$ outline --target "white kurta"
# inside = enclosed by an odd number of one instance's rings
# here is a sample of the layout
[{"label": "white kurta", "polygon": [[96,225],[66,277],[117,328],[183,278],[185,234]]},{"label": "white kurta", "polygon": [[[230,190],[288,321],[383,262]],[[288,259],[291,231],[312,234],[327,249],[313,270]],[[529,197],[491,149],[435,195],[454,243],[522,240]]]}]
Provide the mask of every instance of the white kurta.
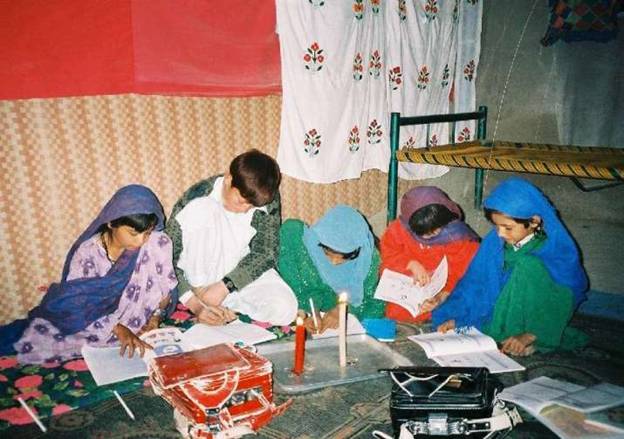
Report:
[{"label": "white kurta", "polygon": [[[183,248],[177,266],[184,271],[186,279],[193,287],[206,286],[219,281],[237,265],[250,251],[249,245],[256,233],[251,223],[255,211],[262,208],[253,208],[244,213],[234,213],[225,209],[222,201],[223,177],[216,179],[212,192],[208,196],[197,198],[188,203],[176,216],[182,232]],[[294,319],[297,309],[297,301],[293,292],[274,269],[270,269],[257,279],[245,287],[228,295],[222,305],[237,312],[249,315],[252,319],[277,325],[289,324]],[[180,300],[184,303],[193,295],[191,291],[183,293]]]}]

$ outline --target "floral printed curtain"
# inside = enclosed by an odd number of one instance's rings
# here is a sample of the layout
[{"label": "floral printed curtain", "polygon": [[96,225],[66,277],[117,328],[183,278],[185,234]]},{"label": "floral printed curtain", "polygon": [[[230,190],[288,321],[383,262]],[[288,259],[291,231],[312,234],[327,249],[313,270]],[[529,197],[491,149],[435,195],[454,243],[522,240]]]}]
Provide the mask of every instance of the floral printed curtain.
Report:
[{"label": "floral printed curtain", "polygon": [[[316,183],[331,183],[344,179],[355,178],[368,169],[387,171],[389,158],[389,113],[394,110],[408,116],[475,110],[475,76],[479,57],[482,7],[478,0],[370,0],[339,1],[319,0],[276,0],[278,30],[281,46],[283,105],[278,161],[284,173],[293,177]],[[432,126],[427,137],[425,129],[402,128],[401,143],[416,146],[448,142],[448,128]],[[427,178],[441,175],[447,171],[446,167],[426,165],[402,165],[400,173],[403,178]],[[456,129],[457,139],[469,139],[474,134],[474,124],[466,124]]]}]

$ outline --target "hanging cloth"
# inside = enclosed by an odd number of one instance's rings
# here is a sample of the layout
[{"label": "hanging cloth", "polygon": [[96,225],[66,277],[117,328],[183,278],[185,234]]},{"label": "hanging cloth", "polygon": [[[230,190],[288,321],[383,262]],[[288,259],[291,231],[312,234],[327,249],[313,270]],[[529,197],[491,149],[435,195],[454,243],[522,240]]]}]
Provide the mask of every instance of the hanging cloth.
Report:
[{"label": "hanging cloth", "polygon": [[[364,0],[329,2],[319,0],[306,2],[277,1],[277,22],[281,48],[283,103],[278,161],[284,174],[310,182],[330,183],[345,179],[359,177],[362,172],[371,169],[387,170],[389,161],[389,113],[396,110],[404,115],[420,115],[474,110],[475,102],[474,83],[480,46],[481,4],[475,0],[442,2],[431,0],[396,1]],[[439,143],[449,137],[448,128],[434,128],[427,139],[425,128],[403,130],[402,143],[409,146],[422,146]],[[405,178],[429,178],[443,175],[449,168],[429,165],[401,165],[400,175]],[[459,126],[455,136],[461,141],[474,137],[474,122]]]},{"label": "hanging cloth", "polygon": [[[388,68],[391,112],[400,112],[403,116],[420,116],[474,111],[476,104],[476,75],[480,53],[482,2],[475,0],[460,1],[415,0],[411,1],[399,1],[397,20],[390,20],[389,39],[392,43],[389,49],[390,64]],[[457,122],[454,132],[448,123],[431,124],[428,130],[425,125],[403,127],[400,131],[399,147],[409,147],[416,148],[469,141],[475,137],[475,121]],[[449,171],[447,166],[399,163],[399,176],[403,178],[422,179],[441,176]]]},{"label": "hanging cloth", "polygon": [[385,8],[378,4],[375,8],[361,2],[323,2],[277,1],[277,23],[281,49],[283,102],[278,160],[282,172],[295,178],[316,183],[330,183],[349,178],[358,178],[363,171],[370,169],[386,170],[389,161],[387,114],[387,93],[385,69]]}]

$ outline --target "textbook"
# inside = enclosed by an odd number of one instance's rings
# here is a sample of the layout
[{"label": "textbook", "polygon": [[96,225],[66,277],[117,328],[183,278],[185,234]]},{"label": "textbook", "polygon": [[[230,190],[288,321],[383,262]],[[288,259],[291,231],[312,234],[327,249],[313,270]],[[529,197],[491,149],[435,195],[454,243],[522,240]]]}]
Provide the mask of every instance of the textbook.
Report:
[{"label": "textbook", "polygon": [[85,345],[82,349],[82,354],[97,385],[104,385],[142,376],[147,376],[147,365],[152,358],[196,350],[223,343],[242,343],[246,345],[253,345],[274,339],[277,335],[259,326],[237,320],[226,325],[220,326],[210,326],[199,323],[184,332],[175,327],[158,328],[143,334],[140,338],[152,346],[153,350],[146,350],[142,359],[136,350],[132,358],[119,356],[119,346],[98,348]]},{"label": "textbook", "polygon": [[522,407],[561,438],[602,438],[623,437],[615,422],[605,426],[608,416],[608,411],[620,408],[624,399],[624,388],[606,383],[586,387],[542,376],[531,380],[505,389],[499,395],[502,400],[509,401]]},{"label": "textbook", "polygon": [[384,269],[377,287],[374,297],[381,300],[392,302],[401,306],[410,312],[414,317],[420,314],[420,307],[424,301],[436,295],[446,284],[448,276],[448,263],[446,255],[437,267],[432,275],[429,283],[423,286],[416,285],[412,277],[388,269]]},{"label": "textbook", "polygon": [[624,433],[624,405],[621,405],[609,408],[595,412],[587,413],[585,421],[588,424],[608,429],[621,434]]},{"label": "textbook", "polygon": [[408,338],[422,347],[428,358],[445,367],[486,367],[492,374],[499,373],[525,370],[524,367],[506,355],[500,352],[494,339],[482,333],[473,327],[465,331],[449,331],[445,333],[437,332],[409,336]]}]

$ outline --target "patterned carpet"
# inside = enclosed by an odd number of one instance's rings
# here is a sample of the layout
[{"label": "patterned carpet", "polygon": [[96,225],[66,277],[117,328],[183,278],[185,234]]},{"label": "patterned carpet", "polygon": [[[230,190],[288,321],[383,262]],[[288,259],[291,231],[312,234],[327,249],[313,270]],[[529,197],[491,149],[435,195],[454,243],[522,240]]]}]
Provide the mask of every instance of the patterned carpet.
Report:
[{"label": "patterned carpet", "polygon": [[[296,396],[293,404],[284,415],[275,419],[255,437],[262,439],[355,438],[370,438],[373,429],[391,433],[388,405],[388,398],[391,385],[387,378],[373,380],[325,389],[308,394]],[[11,428],[1,432],[2,437],[13,438],[121,438],[126,439],[175,438],[180,437],[174,426],[170,407],[147,387],[123,397],[137,417],[136,422],[129,419],[117,401],[112,399],[91,407],[70,412],[47,421],[48,433],[44,435],[35,425]],[[587,347],[575,352],[560,352],[536,355],[518,360],[526,367],[525,371],[501,375],[501,380],[508,386],[543,375],[587,385],[603,381],[624,385],[624,326],[624,322],[583,315],[577,315],[572,324],[591,335],[591,342]],[[419,364],[435,365],[426,359],[419,348],[404,337],[417,332],[418,328],[407,325],[400,325],[398,341],[391,347]],[[515,438],[550,438],[555,437],[549,430],[525,416],[525,423],[515,429],[508,437]],[[288,395],[277,395],[277,402],[284,401]]]}]

